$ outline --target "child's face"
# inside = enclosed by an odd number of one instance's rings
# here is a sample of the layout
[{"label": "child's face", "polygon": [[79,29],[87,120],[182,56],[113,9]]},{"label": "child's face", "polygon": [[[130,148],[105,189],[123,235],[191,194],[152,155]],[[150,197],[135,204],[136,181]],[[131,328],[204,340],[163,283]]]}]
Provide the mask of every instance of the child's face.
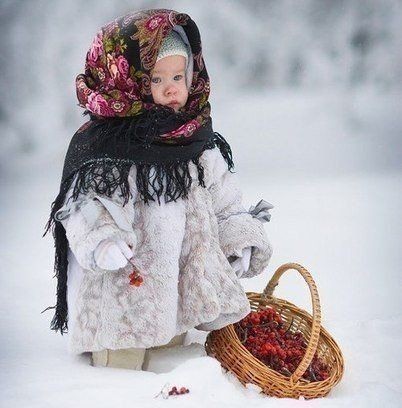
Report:
[{"label": "child's face", "polygon": [[171,107],[177,112],[182,107],[186,104],[188,96],[188,90],[186,84],[185,72],[186,66],[186,61],[185,57],[178,55],[173,55],[161,59],[156,63],[151,76],[151,92],[155,103]]}]

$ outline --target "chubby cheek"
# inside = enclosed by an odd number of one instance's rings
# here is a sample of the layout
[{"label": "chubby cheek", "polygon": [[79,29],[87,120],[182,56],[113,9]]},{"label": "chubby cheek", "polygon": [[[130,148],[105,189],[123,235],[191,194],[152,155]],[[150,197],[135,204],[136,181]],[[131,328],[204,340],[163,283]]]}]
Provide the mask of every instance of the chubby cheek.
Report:
[{"label": "chubby cheek", "polygon": [[183,106],[185,105],[188,99],[189,94],[187,90],[187,88],[183,93],[182,100]]},{"label": "chubby cheek", "polygon": [[151,88],[151,94],[153,99],[155,103],[160,103],[160,96],[158,90],[157,90],[152,87]]}]

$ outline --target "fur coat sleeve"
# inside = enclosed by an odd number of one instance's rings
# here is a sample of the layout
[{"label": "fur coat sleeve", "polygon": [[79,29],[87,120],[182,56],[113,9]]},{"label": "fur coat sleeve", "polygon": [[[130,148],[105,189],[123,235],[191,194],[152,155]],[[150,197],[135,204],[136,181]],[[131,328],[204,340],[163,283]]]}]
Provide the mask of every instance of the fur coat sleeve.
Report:
[{"label": "fur coat sleeve", "polygon": [[212,178],[213,182],[209,187],[212,197],[214,210],[218,221],[219,236],[220,246],[225,256],[230,260],[242,256],[242,250],[247,247],[251,247],[252,250],[249,269],[240,276],[243,278],[250,278],[262,273],[265,268],[268,264],[272,254],[272,247],[268,239],[262,222],[258,219],[252,216],[244,207],[242,203],[242,194],[237,183],[236,174],[232,173],[227,169],[227,165],[222,156],[217,153],[212,171]]},{"label": "fur coat sleeve", "polygon": [[106,238],[115,239],[122,239],[134,249],[137,242],[132,226],[134,218],[134,206],[132,197],[124,206],[117,190],[111,199],[91,193],[84,195],[80,195],[76,201],[72,201],[71,195],[75,181],[67,194],[65,203],[61,209],[57,211],[55,218],[61,222],[65,229],[70,248],[80,266],[86,270],[91,270],[98,273],[102,273],[106,270],[99,268],[94,259],[94,251],[99,243]]}]

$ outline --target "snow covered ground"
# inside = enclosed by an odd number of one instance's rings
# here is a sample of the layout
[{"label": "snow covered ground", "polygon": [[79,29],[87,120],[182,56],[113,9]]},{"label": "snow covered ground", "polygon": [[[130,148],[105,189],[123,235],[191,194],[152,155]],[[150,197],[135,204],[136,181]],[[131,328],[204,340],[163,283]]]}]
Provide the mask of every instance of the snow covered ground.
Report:
[{"label": "snow covered ground", "polygon": [[[48,330],[53,311],[39,314],[46,307],[54,304],[55,282],[53,275],[53,243],[50,235],[41,238],[52,202],[57,192],[64,150],[40,159],[20,156],[0,175],[1,243],[0,247],[2,302],[0,321],[1,336],[0,351],[0,402],[3,407],[77,407],[157,407],[168,406],[197,407],[201,405],[213,407],[292,407],[296,406],[327,407],[402,407],[402,387],[398,377],[402,351],[401,276],[402,202],[400,157],[402,124],[399,103],[401,95],[387,93],[382,95],[365,89],[354,93],[331,92],[314,94],[306,92],[277,91],[269,94],[212,96],[214,125],[231,143],[246,207],[263,198],[274,205],[271,222],[264,225],[275,249],[270,266],[259,276],[243,282],[245,290],[261,292],[276,268],[286,262],[298,262],[305,266],[316,280],[321,299],[323,324],[338,342],[344,354],[346,369],[343,380],[326,399],[308,401],[280,400],[262,396],[252,387],[246,389],[231,375],[223,373],[217,361],[204,355],[203,344],[207,333],[191,330],[184,347],[161,352],[151,363],[152,372],[137,372],[123,369],[95,368],[89,365],[89,355],[72,356],[67,353],[67,338]],[[302,278],[293,271],[283,276],[275,294],[310,311],[308,290]],[[165,399],[155,397],[166,383],[189,388],[190,394]]]}]

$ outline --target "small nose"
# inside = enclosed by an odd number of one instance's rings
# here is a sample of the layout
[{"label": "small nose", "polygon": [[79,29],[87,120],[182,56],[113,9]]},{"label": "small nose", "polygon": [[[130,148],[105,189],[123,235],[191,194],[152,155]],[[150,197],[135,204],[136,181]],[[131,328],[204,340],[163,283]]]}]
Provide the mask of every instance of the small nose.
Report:
[{"label": "small nose", "polygon": [[166,87],[165,92],[166,96],[168,96],[175,95],[177,92],[177,88],[173,85],[171,84]]}]

